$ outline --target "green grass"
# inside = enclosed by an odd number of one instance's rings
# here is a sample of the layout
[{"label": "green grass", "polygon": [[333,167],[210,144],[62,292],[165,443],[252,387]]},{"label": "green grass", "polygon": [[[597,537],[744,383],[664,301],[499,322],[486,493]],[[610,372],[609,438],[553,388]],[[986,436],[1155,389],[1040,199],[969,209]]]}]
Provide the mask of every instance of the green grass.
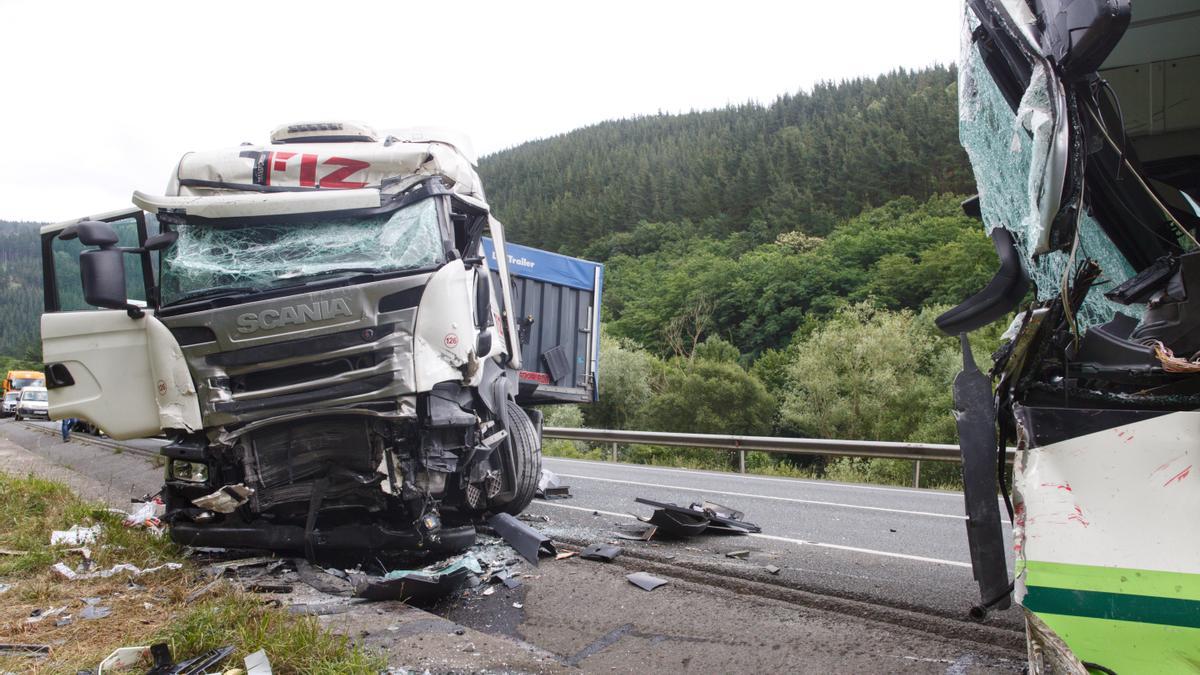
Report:
[{"label": "green grass", "polygon": [[[374,673],[387,666],[383,659],[356,646],[346,637],[325,631],[313,617],[294,616],[281,607],[264,604],[262,596],[245,594],[221,583],[204,601],[187,603],[188,593],[210,582],[169,538],[154,538],[145,529],[123,527],[123,516],[79,498],[65,485],[35,477],[19,477],[0,472],[0,547],[16,554],[0,554],[0,583],[12,585],[0,604],[0,634],[9,642],[52,644],[51,656],[43,660],[0,655],[0,672],[63,673],[93,668],[116,647],[168,642],[177,658],[189,657],[219,646],[233,645],[236,650],[225,666],[239,665],[243,656],[264,648],[276,673]],[[106,579],[63,581],[49,567],[60,560],[73,567],[81,561],[79,554],[48,543],[51,531],[77,525],[101,525],[101,535],[90,547],[97,570],[129,562],[143,568],[179,561],[185,567],[138,577],[134,587],[122,573]],[[100,597],[115,610],[109,618],[57,627],[51,620],[30,624],[24,622],[33,609],[63,606],[78,608],[84,597]]]},{"label": "green grass", "polygon": [[229,663],[240,662],[244,656],[261,648],[265,650],[276,673],[375,673],[387,667],[381,656],[368,653],[354,646],[347,637],[327,632],[318,623],[315,617],[296,617],[279,608],[263,605],[261,597],[239,593],[229,595],[199,604],[156,636],[156,641],[164,641],[171,645],[173,654],[197,654],[229,644],[237,645],[238,649]]}]

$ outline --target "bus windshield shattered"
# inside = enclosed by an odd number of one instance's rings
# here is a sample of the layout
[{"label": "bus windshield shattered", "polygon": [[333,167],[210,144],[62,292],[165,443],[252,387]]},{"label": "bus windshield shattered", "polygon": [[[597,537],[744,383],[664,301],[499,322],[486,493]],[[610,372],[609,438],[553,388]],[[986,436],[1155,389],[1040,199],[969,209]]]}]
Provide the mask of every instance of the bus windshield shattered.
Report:
[{"label": "bus windshield shattered", "polygon": [[[975,369],[964,338],[964,370],[955,381],[955,408],[963,460],[968,535],[981,601],[977,614],[1017,601],[1025,613],[1035,672],[1081,672],[1085,661],[1118,672],[1190,672],[1200,660],[1195,618],[1200,615],[1200,539],[1178,535],[1193,530],[1200,503],[1197,439],[1200,435],[1200,164],[1200,43],[1194,39],[1200,16],[1167,2],[1108,0],[966,0],[959,75],[959,136],[973,167],[979,195],[963,205],[993,237],[1002,268],[990,285],[937,320],[943,331],[958,336],[1017,312],[994,355],[990,378]],[[1007,569],[999,510],[1006,509],[1012,524],[1015,570]],[[1015,446],[1009,499],[1004,448]],[[1139,638],[1113,640],[1118,633]]]}]

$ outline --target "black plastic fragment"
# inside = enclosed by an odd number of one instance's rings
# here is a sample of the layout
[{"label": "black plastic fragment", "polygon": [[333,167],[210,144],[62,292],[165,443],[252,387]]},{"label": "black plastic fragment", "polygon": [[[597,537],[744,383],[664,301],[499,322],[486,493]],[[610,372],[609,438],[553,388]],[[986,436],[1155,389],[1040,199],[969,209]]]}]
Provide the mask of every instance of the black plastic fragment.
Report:
[{"label": "black plastic fragment", "polygon": [[657,508],[647,521],[654,525],[666,536],[680,538],[695,536],[703,533],[708,527],[710,523],[709,519],[702,514]]},{"label": "black plastic fragment", "polygon": [[[997,494],[997,476],[998,448],[995,405],[990,380],[976,366],[965,332],[960,337],[963,355],[963,369],[956,377],[953,384],[954,406],[961,455],[965,505],[968,517],[966,524],[973,571],[983,601],[999,598],[1009,587],[1005,550]],[[1005,595],[993,605],[1000,609],[1008,609],[1011,597]]]},{"label": "black plastic fragment", "polygon": [[591,544],[582,550],[579,555],[582,559],[595,560],[605,562],[610,562],[616,557],[622,553],[623,549],[616,546],[605,544]]},{"label": "black plastic fragment", "polygon": [[[704,532],[727,534],[741,534],[761,532],[761,527],[755,524],[724,516],[743,515],[739,511],[708,502],[693,504],[691,508],[682,507],[672,503],[664,503],[638,497],[634,501],[679,516],[670,521],[676,529],[671,533],[677,536],[690,536]],[[704,527],[692,532],[696,528],[688,524],[698,522],[704,520]],[[671,525],[663,526],[659,527],[666,535]],[[649,522],[659,525],[653,518],[660,514],[656,512]]]},{"label": "black plastic fragment", "polygon": [[507,513],[499,513],[488,519],[488,524],[511,546],[523,557],[536,566],[540,555],[556,556],[557,552],[551,539]]},{"label": "black plastic fragment", "polygon": [[637,572],[626,576],[627,580],[640,588],[647,591],[651,591],[659,587],[668,583],[668,581],[643,572]]},{"label": "black plastic fragment", "polygon": [[164,642],[151,646],[151,653],[154,660],[153,666],[145,675],[200,675],[229,657],[234,652],[234,647],[229,645],[214,649],[189,659],[173,664],[169,647]]}]

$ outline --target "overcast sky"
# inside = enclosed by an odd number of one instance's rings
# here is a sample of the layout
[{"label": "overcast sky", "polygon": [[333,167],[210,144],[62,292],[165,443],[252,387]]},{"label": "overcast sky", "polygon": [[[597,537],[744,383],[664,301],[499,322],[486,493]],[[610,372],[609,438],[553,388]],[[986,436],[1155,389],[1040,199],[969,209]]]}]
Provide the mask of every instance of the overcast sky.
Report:
[{"label": "overcast sky", "polygon": [[432,125],[456,128],[471,136],[480,155],[612,118],[710,108],[749,101],[769,103],[783,93],[810,89],[814,83],[955,61],[962,0],[893,0],[757,2],[467,2],[222,2],[64,2],[0,0],[0,219],[60,220],[127,206],[133,189],[160,193],[183,152],[264,141],[274,126],[300,120],[358,119],[380,129]]}]

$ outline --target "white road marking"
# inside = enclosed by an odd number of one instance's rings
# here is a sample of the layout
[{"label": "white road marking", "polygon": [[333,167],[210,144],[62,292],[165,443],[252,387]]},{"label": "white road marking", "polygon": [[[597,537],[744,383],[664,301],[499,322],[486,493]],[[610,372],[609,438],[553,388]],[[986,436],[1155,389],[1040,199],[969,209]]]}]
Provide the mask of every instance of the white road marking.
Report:
[{"label": "white road marking", "polygon": [[842,488],[886,492],[896,492],[910,495],[952,497],[962,500],[963,494],[960,492],[924,489],[875,486],[829,481],[753,476],[728,472],[719,472],[658,467],[627,463],[572,459],[548,456],[543,456],[543,461],[575,463],[591,466],[603,466],[627,468],[642,471],[650,471],[676,473],[695,476],[708,477],[734,478],[738,480],[747,480]]},{"label": "white road marking", "polygon": [[[810,546],[887,557],[967,568],[972,566],[968,563],[871,549],[825,543],[786,537],[755,533],[751,533],[747,536],[805,546]],[[574,506],[539,499],[535,504],[593,513],[629,519],[636,519],[634,515],[584,507]]]},{"label": "white road marking", "polygon": [[759,499],[845,508],[875,511],[961,520],[965,520],[966,516],[958,515],[850,504],[792,498],[698,488],[605,478],[600,478],[571,474],[557,473],[561,477],[640,486],[668,489]]}]

